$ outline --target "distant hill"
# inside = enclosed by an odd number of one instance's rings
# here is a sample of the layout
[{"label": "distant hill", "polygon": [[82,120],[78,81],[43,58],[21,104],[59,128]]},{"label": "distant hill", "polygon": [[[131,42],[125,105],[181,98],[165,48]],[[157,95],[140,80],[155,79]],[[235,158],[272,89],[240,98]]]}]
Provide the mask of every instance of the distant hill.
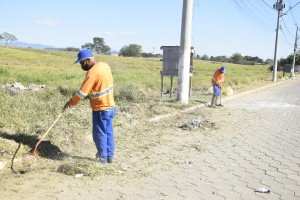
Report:
[{"label": "distant hill", "polygon": [[[38,44],[29,43],[17,41],[15,42],[10,43],[6,46],[21,47],[26,48],[41,49],[58,50],[65,50],[65,48],[59,48],[48,45]],[[111,50],[110,53],[113,54],[118,54],[119,52],[119,50]],[[5,43],[1,42],[0,41],[0,46],[5,46]]]},{"label": "distant hill", "polygon": [[[42,49],[58,49],[52,46],[40,44],[25,43],[25,42],[16,41],[16,42],[9,43],[8,46],[21,47],[27,48]],[[6,44],[2,42],[1,43],[0,41],[0,45],[3,46]]]}]

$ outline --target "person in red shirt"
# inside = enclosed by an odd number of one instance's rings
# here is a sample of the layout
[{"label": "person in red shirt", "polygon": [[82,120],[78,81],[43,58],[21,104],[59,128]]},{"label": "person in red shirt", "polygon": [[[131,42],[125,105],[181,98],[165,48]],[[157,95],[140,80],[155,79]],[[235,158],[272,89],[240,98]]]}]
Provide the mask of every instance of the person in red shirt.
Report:
[{"label": "person in red shirt", "polygon": [[114,143],[113,118],[115,117],[116,111],[113,93],[113,79],[111,71],[109,65],[103,62],[99,62],[95,60],[92,52],[88,49],[82,49],[78,54],[78,59],[74,63],[74,64],[79,62],[83,70],[87,71],[86,76],[82,84],[80,89],[76,92],[64,106],[63,111],[70,107],[77,105],[82,99],[89,98],[92,111],[93,133],[93,139],[97,149],[96,157],[99,158],[101,163],[112,163],[114,159],[114,153],[115,147]]},{"label": "person in red shirt", "polygon": [[[222,66],[222,67],[216,70],[213,77],[212,82],[213,90],[213,94],[211,103],[210,107],[214,107],[213,108],[217,105],[218,106],[223,106],[220,101],[220,97],[222,92],[222,88],[225,78],[226,67],[224,66]],[[218,104],[215,103],[218,101],[220,102],[220,103]]]}]

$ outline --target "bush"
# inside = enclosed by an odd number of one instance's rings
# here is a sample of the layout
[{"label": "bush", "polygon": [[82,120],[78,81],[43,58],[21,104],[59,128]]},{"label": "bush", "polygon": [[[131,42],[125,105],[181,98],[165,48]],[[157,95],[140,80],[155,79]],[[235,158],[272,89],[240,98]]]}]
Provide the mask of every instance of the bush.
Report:
[{"label": "bush", "polygon": [[124,85],[116,89],[115,90],[115,98],[117,101],[134,102],[143,102],[143,101],[145,98],[145,94],[139,90],[136,86],[130,85]]},{"label": "bush", "polygon": [[64,96],[70,96],[74,95],[74,93],[78,90],[69,87],[63,86],[59,86],[58,89],[61,95],[62,94]]}]

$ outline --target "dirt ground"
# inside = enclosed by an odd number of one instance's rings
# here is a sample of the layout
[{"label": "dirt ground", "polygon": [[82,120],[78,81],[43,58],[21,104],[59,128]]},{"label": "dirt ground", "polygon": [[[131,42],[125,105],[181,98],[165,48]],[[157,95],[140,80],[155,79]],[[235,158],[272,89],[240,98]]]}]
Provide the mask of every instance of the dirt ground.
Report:
[{"label": "dirt ground", "polygon": [[[78,195],[87,200],[90,193],[96,194],[108,185],[127,182],[132,184],[136,180],[140,180],[158,171],[169,170],[181,164],[192,162],[188,155],[190,151],[204,152],[208,141],[216,136],[215,131],[225,125],[222,118],[230,116],[230,112],[218,114],[224,107],[210,108],[200,100],[198,105],[182,110],[166,107],[162,103],[148,108],[153,115],[149,116],[145,107],[139,104],[135,104],[130,107],[130,111],[119,111],[114,121],[116,149],[115,161],[113,164],[101,165],[95,158],[95,147],[90,133],[85,134],[69,148],[54,145],[46,139],[38,155],[34,158],[27,153],[30,147],[17,142],[15,132],[5,127],[1,127],[0,147],[0,164],[1,170],[0,185],[1,199],[9,199],[13,200],[22,199],[79,199]],[[46,156],[41,151],[54,153]]]}]

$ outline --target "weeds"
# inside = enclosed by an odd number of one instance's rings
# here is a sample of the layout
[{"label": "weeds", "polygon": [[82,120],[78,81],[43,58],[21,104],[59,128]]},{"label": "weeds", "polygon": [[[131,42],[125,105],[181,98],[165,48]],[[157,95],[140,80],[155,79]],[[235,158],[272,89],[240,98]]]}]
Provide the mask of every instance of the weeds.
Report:
[{"label": "weeds", "polygon": [[[3,90],[0,100],[6,103],[1,104],[1,122],[7,126],[13,127],[25,133],[29,134],[36,131],[36,127],[44,127],[49,118],[52,118],[59,113],[66,101],[78,90],[85,75],[85,74],[77,65],[73,65],[73,62],[76,57],[76,52],[66,52],[0,47],[0,55],[3,59],[0,60],[0,84],[19,82],[26,84],[44,84],[48,86],[40,93],[28,92],[10,92]],[[114,92],[116,103],[124,111],[134,103],[155,105],[152,110],[153,114],[169,112],[174,109],[183,109],[189,106],[177,103],[175,94],[171,97],[167,97],[160,98],[160,71],[162,68],[162,62],[157,59],[128,58],[120,57],[96,55],[96,59],[100,61],[107,62],[112,68],[114,79]],[[271,73],[267,71],[268,66],[241,66],[233,64],[226,64],[228,71],[225,80],[224,88],[225,94],[229,85],[234,91],[249,87],[256,84],[261,85],[266,84],[271,78]],[[194,60],[194,74],[192,78],[192,98],[201,101],[207,101],[210,97],[207,92],[211,85],[211,78],[214,71],[222,64],[206,61]],[[170,89],[170,82],[165,76],[164,89]],[[176,92],[178,77],[174,77],[174,89]],[[153,116],[150,112],[146,116]],[[190,103],[197,103],[197,100]],[[80,104],[89,105],[83,102]],[[146,110],[148,106],[143,106]],[[167,109],[159,109],[165,107]]]},{"label": "weeds", "polygon": [[[19,91],[11,92],[1,87],[0,103],[0,132],[7,133],[2,130],[10,130],[8,136],[17,133],[23,133],[17,137],[22,140],[27,137],[32,138],[45,131],[61,111],[65,103],[80,87],[86,73],[80,69],[79,65],[72,65],[77,56],[76,52],[69,52],[0,47],[0,84],[20,82],[25,85],[34,84],[45,84],[46,88],[39,92],[29,91]],[[211,86],[211,81],[214,71],[224,64],[198,60],[194,60],[194,72],[192,78],[192,101],[187,105],[182,105],[176,101],[176,93],[170,97],[168,93],[161,98],[161,79],[160,72],[163,63],[158,59],[130,58],[101,55],[95,55],[96,59],[108,63],[111,67],[114,79],[114,92],[118,113],[115,122],[117,145],[127,149],[127,144],[132,144],[136,147],[141,147],[144,152],[153,150],[155,142],[164,140],[157,139],[157,135],[151,136],[153,125],[149,125],[148,118],[157,115],[172,113],[206,101],[211,98],[208,91]],[[47,138],[51,141],[51,148],[58,147],[61,152],[85,154],[81,152],[95,149],[91,137],[91,111],[88,100],[82,100],[79,105],[68,110],[53,128]],[[229,87],[236,91],[246,89],[255,85],[265,85],[271,80],[271,73],[267,71],[268,66],[242,66],[225,63],[227,70],[224,87],[224,92]],[[58,168],[61,173],[72,175],[79,173],[94,175],[104,173],[101,169],[105,169],[105,173],[115,173],[116,168],[96,168],[96,162],[78,160],[71,164],[63,164]],[[164,89],[170,89],[170,81],[165,76]],[[174,77],[174,90],[177,91],[178,77]],[[140,142],[139,137],[148,140],[146,145]],[[202,151],[201,146],[190,146],[198,151]],[[208,124],[210,128],[214,128],[213,124]],[[160,128],[168,125],[160,124]]]},{"label": "weeds", "polygon": [[72,89],[74,88],[70,88],[66,86],[58,86],[58,90],[62,96],[63,95],[69,97],[73,95],[74,95],[74,94],[77,90]]}]

